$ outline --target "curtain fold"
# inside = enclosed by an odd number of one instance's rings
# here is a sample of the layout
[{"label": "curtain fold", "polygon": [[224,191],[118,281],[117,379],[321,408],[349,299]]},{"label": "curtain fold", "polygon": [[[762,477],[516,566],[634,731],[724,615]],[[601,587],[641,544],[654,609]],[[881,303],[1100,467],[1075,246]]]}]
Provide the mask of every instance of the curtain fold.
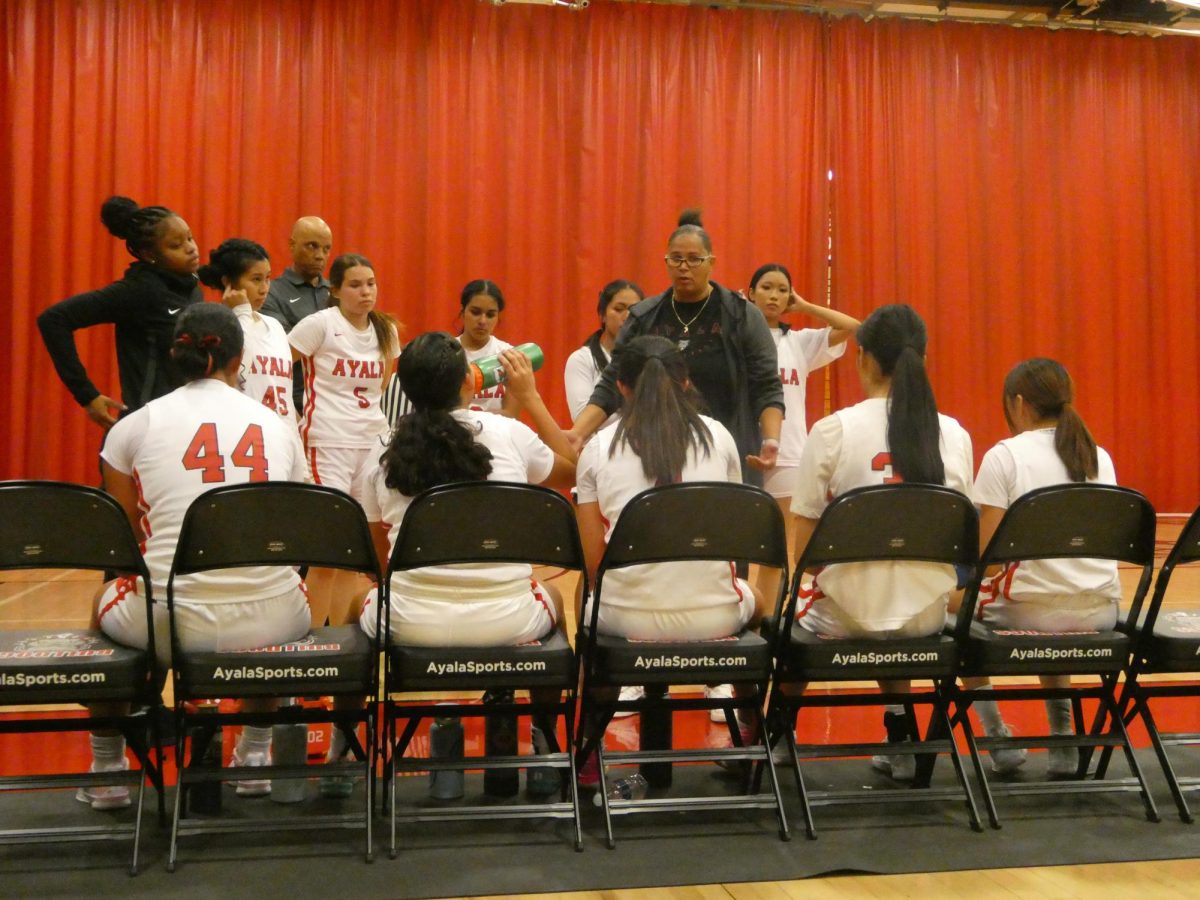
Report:
[{"label": "curtain fold", "polygon": [[1074,375],[1079,408],[1100,444],[1112,452],[1121,483],[1145,491],[1161,511],[1190,511],[1200,498],[1195,451],[1199,434],[1196,369],[1200,193],[1194,162],[1200,155],[1196,98],[1200,96],[1200,41],[967,25],[845,19],[832,24],[830,44],[834,223],[834,303],[860,314],[884,302],[910,302],[924,317],[930,332],[928,365],[941,410],[959,419],[973,436],[977,458],[1006,433],[1000,401],[1003,377],[1016,362],[1032,356],[1057,357]]},{"label": "curtain fold", "polygon": [[[128,257],[98,222],[99,204],[112,192],[172,207],[190,223],[204,254],[228,236],[249,236],[268,247],[276,274],[287,264],[287,233],[299,215],[320,214],[333,226],[335,252],[363,252],[376,264],[382,309],[400,317],[409,337],[427,329],[456,329],[459,290],[470,278],[487,277],[502,285],[508,304],[496,334],[512,342],[542,343],[548,359],[538,383],[553,413],[566,422],[561,373],[566,357],[595,327],[599,288],[616,277],[633,278],[652,294],[668,284],[661,258],[681,208],[702,205],[717,248],[719,281],[742,288],[755,266],[770,257],[790,264],[802,289],[818,296],[825,273],[818,235],[826,209],[824,167],[820,19],[787,14],[599,3],[583,14],[534,7],[495,7],[472,0],[332,0],[302,4],[280,0],[175,0],[166,4],[112,0],[1,0],[5,49],[0,234],[13,256],[3,271],[10,353],[3,475],[94,482],[100,434],[58,382],[37,334],[35,316],[51,302],[119,278]],[[112,329],[101,327],[77,334],[82,356],[101,391],[117,390]]]}]

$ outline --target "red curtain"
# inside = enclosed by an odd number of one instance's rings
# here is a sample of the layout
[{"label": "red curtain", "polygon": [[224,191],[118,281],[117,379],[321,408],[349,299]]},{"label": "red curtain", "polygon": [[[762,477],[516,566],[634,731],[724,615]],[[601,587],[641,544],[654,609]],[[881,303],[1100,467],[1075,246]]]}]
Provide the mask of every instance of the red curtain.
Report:
[{"label": "red curtain", "polygon": [[1190,511],[1200,500],[1200,473],[1196,461],[1200,405],[1196,303],[1200,293],[1200,116],[1200,41],[982,26],[846,19],[833,25],[830,38],[835,303],[861,313],[885,302],[909,302],[924,315],[930,332],[929,366],[941,409],[960,420],[973,436],[977,458],[1006,432],[999,398],[1003,376],[1020,359],[1048,355],[1065,363],[1075,380],[1079,408],[1100,443],[1112,452],[1120,482],[1147,492],[1160,511]]},{"label": "red curtain", "polygon": [[[998,398],[1002,376],[1018,359],[1037,354],[1059,357],[1075,374],[1081,411],[1115,459],[1122,482],[1147,491],[1161,510],[1189,510],[1200,499],[1196,300],[1199,265],[1200,41],[886,20],[824,20],[800,14],[598,2],[582,13],[454,0],[325,0],[184,0],[147,4],[102,0],[0,0],[4,62],[0,69],[0,246],[12,254],[0,271],[9,366],[1,475],[94,480],[99,435],[57,381],[33,321],[50,302],[118,278],[128,257],[97,221],[100,201],[114,191],[175,208],[190,222],[204,251],[233,234],[260,239],[283,268],[289,224],[300,214],[322,214],[334,227],[335,251],[362,251],[376,261],[382,304],[415,332],[455,326],[457,291],[471,277],[499,281],[510,302],[498,334],[544,344],[549,361],[540,382],[553,411],[565,419],[560,372],[565,357],[594,327],[595,293],[610,278],[631,277],[652,293],[666,284],[659,258],[680,207],[701,204],[716,244],[718,281],[740,288],[761,261],[783,261],[810,300],[825,293],[826,224],[833,215],[834,304],[860,316],[877,304],[905,299],[920,310],[931,327],[930,364],[940,405],[972,431],[979,454],[1005,433]],[[110,328],[79,333],[84,360],[101,389],[117,390]],[[835,407],[858,397],[852,365],[833,366]]]},{"label": "red curtain", "polygon": [[[551,409],[566,421],[561,375],[566,356],[595,328],[598,289],[615,277],[633,278],[651,293],[667,286],[661,257],[680,208],[700,204],[717,243],[717,279],[738,288],[761,261],[778,258],[792,265],[800,289],[816,297],[824,281],[824,254],[812,238],[823,226],[826,201],[821,21],[803,16],[625,4],[596,4],[584,14],[530,7],[495,7],[472,0],[333,0],[301,4],[279,0],[180,0],[131,4],[116,0],[6,0],[4,10],[3,114],[7,137],[1,144],[0,246],[13,250],[1,272],[11,353],[2,475],[94,481],[99,434],[58,383],[33,321],[50,302],[118,278],[128,255],[98,222],[99,203],[112,192],[174,208],[191,224],[204,253],[230,235],[253,237],[268,246],[276,272],[286,265],[286,237],[294,218],[321,214],[333,227],[336,252],[364,252],[376,264],[382,308],[401,317],[409,336],[431,328],[455,328],[459,288],[476,276],[498,281],[509,303],[497,333],[513,342],[537,340],[548,355],[540,383]],[[83,357],[98,387],[117,391],[111,328],[77,333]]]}]

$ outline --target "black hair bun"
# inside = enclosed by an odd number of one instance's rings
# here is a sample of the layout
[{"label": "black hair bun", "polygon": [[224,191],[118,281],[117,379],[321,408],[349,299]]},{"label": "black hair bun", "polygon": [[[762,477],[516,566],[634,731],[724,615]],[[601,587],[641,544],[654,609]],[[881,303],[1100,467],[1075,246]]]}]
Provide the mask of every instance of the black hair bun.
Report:
[{"label": "black hair bun", "polygon": [[130,227],[134,216],[140,208],[137,203],[128,197],[120,196],[112,196],[103,203],[100,214],[101,220],[110,233],[119,238],[128,239],[131,233]]},{"label": "black hair bun", "polygon": [[222,280],[223,276],[222,272],[216,265],[210,264],[205,264],[200,266],[197,272],[197,277],[200,282],[208,287],[219,290],[223,289],[225,285]]},{"label": "black hair bun", "polygon": [[690,226],[703,227],[702,218],[702,211],[698,208],[687,208],[681,212],[678,221],[678,226]]}]

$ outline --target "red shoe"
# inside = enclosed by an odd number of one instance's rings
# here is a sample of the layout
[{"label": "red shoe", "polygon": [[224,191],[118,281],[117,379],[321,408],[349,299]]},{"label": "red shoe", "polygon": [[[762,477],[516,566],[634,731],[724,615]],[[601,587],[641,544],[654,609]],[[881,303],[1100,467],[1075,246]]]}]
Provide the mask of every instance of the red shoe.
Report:
[{"label": "red shoe", "polygon": [[600,781],[600,775],[598,761],[598,755],[594,750],[577,769],[577,782],[580,787],[591,789],[595,789],[599,787]]}]

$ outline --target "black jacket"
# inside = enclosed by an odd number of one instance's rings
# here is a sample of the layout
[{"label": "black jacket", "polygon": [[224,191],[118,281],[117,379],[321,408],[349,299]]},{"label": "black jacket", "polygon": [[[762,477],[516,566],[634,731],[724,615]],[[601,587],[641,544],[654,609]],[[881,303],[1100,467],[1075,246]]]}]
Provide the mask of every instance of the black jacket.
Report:
[{"label": "black jacket", "polygon": [[131,411],[168,392],[178,384],[168,357],[178,313],[185,307],[203,300],[196,276],[172,274],[142,262],[133,262],[122,279],[97,290],[76,295],[53,305],[40,314],[37,321],[45,344],[60,378],[80,405],[87,405],[101,393],[91,381],[79,357],[73,331],[103,323],[114,323],[122,401]]},{"label": "black jacket", "polygon": [[[771,406],[784,410],[784,399],[779,373],[776,347],[765,319],[756,306],[713,281],[712,287],[720,303],[721,338],[729,375],[730,395],[736,402],[733,422],[722,422],[730,431],[744,460],[745,455],[758,453],[762,445],[758,422],[762,411]],[[671,301],[673,291],[669,289],[662,294],[648,298],[632,306],[614,347],[614,355],[629,340],[648,332],[656,321],[663,303]],[[617,389],[614,366],[610,363],[605,369],[589,401],[610,415],[621,407],[621,396]]]}]

